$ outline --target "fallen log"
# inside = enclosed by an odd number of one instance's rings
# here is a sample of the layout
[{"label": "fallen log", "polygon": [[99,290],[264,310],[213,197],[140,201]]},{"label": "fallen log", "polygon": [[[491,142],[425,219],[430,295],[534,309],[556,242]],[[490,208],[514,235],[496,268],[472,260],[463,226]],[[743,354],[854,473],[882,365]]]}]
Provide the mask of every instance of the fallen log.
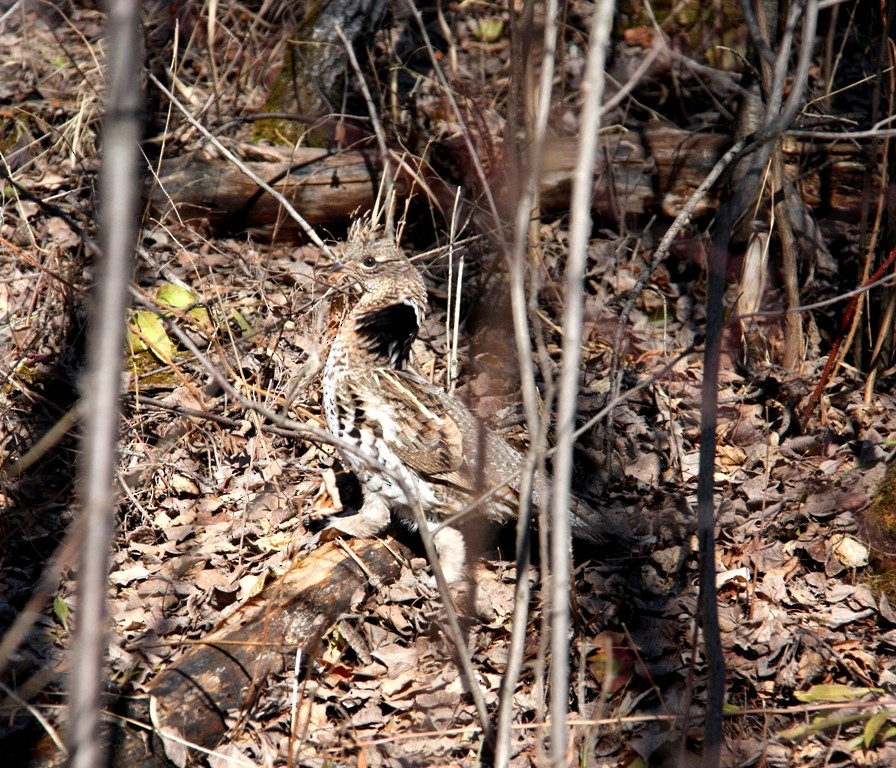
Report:
[{"label": "fallen log", "polygon": [[[250,719],[253,705],[272,674],[282,673],[300,648],[304,659],[317,655],[322,637],[370,583],[395,581],[401,567],[396,555],[407,556],[409,551],[394,539],[328,541],[298,560],[288,572],[234,612],[179,659],[161,671],[149,686],[148,713],[146,697],[123,697],[109,707],[118,717],[109,717],[104,724],[104,737],[110,746],[108,765],[114,768],[161,768],[173,764],[184,767],[199,750],[213,750],[227,734],[227,716],[236,713]],[[29,768],[62,768],[67,758],[46,735],[27,748]]]},{"label": "fallen log", "polygon": [[[160,218],[174,216],[177,220],[222,234],[248,232],[261,239],[294,241],[302,239],[303,234],[296,222],[287,215],[278,202],[229,161],[202,151],[182,157],[165,160],[150,193],[151,211]],[[376,152],[368,150],[348,150],[336,153],[325,149],[309,148],[291,149],[267,148],[265,160],[249,160],[245,163],[255,174],[284,196],[309,224],[315,227],[325,227],[346,222],[357,209],[369,210],[379,187],[382,172]],[[399,188],[400,195],[407,192]]]},{"label": "fallen log", "polygon": [[[645,220],[652,214],[674,217],[732,142],[729,135],[716,133],[693,133],[660,123],[649,124],[639,131],[613,132],[600,138],[592,204],[593,212],[610,223]],[[227,160],[203,152],[168,160],[162,167],[149,201],[159,218],[175,212],[180,219],[205,222],[217,233],[248,232],[261,239],[303,240],[303,233],[274,200]],[[265,147],[266,159],[247,162],[251,169],[285,196],[313,227],[343,227],[359,212],[369,211],[379,190],[383,169],[378,151],[371,147],[333,152],[323,149]],[[866,181],[877,190],[879,170],[860,142],[812,142],[787,139],[783,144],[786,170],[806,204],[819,215],[852,223],[861,219]],[[544,210],[560,210],[568,208],[578,140],[572,137],[552,137],[543,150],[540,201]],[[422,192],[447,221],[451,214],[455,189],[422,163],[406,156],[394,166],[398,196]],[[516,184],[494,173],[490,182],[495,198],[513,208]],[[458,162],[464,189],[476,191],[481,186],[469,162]],[[712,190],[697,209],[696,216],[712,215],[719,202]],[[244,151],[259,153],[260,149],[246,146]],[[466,146],[453,148],[455,153],[468,151]]]}]

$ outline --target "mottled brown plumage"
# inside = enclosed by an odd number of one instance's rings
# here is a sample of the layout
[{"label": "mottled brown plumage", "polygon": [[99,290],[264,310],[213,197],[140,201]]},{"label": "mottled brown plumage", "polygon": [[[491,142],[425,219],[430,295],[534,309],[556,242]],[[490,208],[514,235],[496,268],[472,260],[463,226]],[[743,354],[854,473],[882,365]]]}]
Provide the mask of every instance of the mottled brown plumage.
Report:
[{"label": "mottled brown plumage", "polygon": [[[355,536],[377,536],[388,525],[392,509],[413,527],[416,523],[414,508],[419,507],[435,534],[435,543],[442,568],[449,582],[462,578],[466,550],[460,533],[451,527],[439,527],[441,521],[461,512],[487,492],[492,492],[475,509],[498,523],[516,516],[518,505],[517,487],[524,457],[500,437],[485,428],[462,403],[407,368],[411,345],[427,310],[425,286],[420,275],[398,246],[391,241],[357,238],[348,243],[338,269],[355,279],[364,293],[340,327],[328,357],[323,374],[324,405],[329,431],[356,449],[340,451],[346,464],[359,476],[365,500],[357,514],[333,519],[330,525]],[[592,511],[576,500],[571,523],[576,535],[594,539]],[[545,493],[546,481],[540,474],[535,483],[536,500]]]}]

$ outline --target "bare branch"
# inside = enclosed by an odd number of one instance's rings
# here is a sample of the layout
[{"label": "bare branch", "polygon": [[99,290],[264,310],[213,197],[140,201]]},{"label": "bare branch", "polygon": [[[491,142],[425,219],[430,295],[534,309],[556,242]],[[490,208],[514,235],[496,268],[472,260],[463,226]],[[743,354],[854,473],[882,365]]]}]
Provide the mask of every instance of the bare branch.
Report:
[{"label": "bare branch", "polygon": [[584,296],[584,280],[591,223],[591,202],[596,148],[600,119],[600,105],[605,83],[604,67],[613,19],[614,0],[599,0],[595,7],[585,75],[582,87],[584,95],[580,125],[580,140],[573,186],[570,225],[570,248],[566,266],[565,307],[563,322],[563,349],[558,394],[558,410],[556,430],[557,449],[554,458],[554,479],[551,512],[551,559],[552,569],[550,613],[551,617],[551,764],[556,768],[567,765],[567,720],[569,677],[568,655],[570,539],[569,509],[573,459],[573,447],[578,395]]},{"label": "bare branch", "polygon": [[139,41],[139,2],[120,0],[109,5],[108,85],[104,126],[104,153],[100,182],[101,249],[87,352],[87,373],[84,385],[85,433],[80,473],[85,531],[78,573],[78,605],[70,683],[71,709],[67,740],[72,768],[93,768],[106,763],[100,733],[107,630],[106,592],[110,548],[114,531],[114,486],[120,413],[121,369],[128,284],[139,219],[139,181],[138,176],[141,100],[138,63]]},{"label": "bare branch", "polygon": [[[544,41],[539,96],[532,132],[524,188],[517,203],[512,249],[509,254],[509,269],[512,321],[519,365],[524,412],[530,435],[530,446],[521,479],[516,537],[517,577],[515,588],[513,631],[508,652],[507,668],[502,682],[497,723],[495,765],[503,768],[509,764],[511,727],[513,718],[513,696],[522,666],[528,621],[530,589],[526,575],[530,561],[531,493],[535,470],[543,460],[546,426],[540,418],[535,380],[535,369],[532,357],[526,294],[527,251],[530,219],[539,184],[540,160],[545,139],[552,89],[557,29],[557,1],[549,0],[545,10]],[[516,110],[517,102],[511,102],[511,110]],[[525,12],[525,19],[530,20],[532,15]],[[510,124],[516,123],[515,111]]]},{"label": "bare branch", "polygon": [[[389,202],[393,199],[394,189],[394,173],[382,124],[374,101],[357,59],[352,45],[343,30],[341,25],[337,23],[335,30],[343,44],[365,100],[380,151],[384,168],[384,179],[382,199],[387,212],[391,210]],[[394,225],[391,215],[387,215],[385,223],[386,234],[390,237],[394,236]]]}]

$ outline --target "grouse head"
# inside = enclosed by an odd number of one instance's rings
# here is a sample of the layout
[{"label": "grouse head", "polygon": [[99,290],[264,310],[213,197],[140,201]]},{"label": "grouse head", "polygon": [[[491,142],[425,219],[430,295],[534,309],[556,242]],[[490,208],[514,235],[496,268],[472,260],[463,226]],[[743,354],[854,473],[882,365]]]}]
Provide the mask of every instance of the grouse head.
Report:
[{"label": "grouse head", "polygon": [[351,343],[359,361],[401,369],[406,365],[412,343],[417,334],[427,309],[426,291],[422,278],[405,254],[391,239],[359,239],[348,241],[344,249],[341,261],[335,265],[335,269],[353,278],[362,288],[362,296],[352,311],[349,322],[344,324],[341,332]]},{"label": "grouse head", "polygon": [[409,302],[422,307],[426,301],[426,293],[423,281],[419,273],[401,249],[392,240],[381,239],[368,242],[350,242],[345,245],[341,261],[336,265],[336,269],[348,275],[358,283],[364,293],[381,300],[389,300],[399,302]]}]

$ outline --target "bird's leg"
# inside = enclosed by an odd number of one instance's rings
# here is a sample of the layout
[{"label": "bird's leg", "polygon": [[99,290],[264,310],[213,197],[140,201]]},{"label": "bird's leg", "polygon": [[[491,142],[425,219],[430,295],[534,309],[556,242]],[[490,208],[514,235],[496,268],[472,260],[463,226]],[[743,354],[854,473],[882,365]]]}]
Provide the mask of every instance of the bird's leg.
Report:
[{"label": "bird's leg", "polygon": [[328,528],[333,528],[357,538],[372,538],[382,533],[388,526],[390,522],[390,510],[387,504],[379,495],[365,492],[363,504],[356,514],[343,517],[330,518]]},{"label": "bird's leg", "polygon": [[433,536],[433,543],[435,547],[444,577],[449,584],[461,580],[464,575],[464,566],[466,558],[466,546],[462,534],[457,529],[446,526],[439,528],[438,523],[430,522],[429,526],[431,530],[438,528]]}]

